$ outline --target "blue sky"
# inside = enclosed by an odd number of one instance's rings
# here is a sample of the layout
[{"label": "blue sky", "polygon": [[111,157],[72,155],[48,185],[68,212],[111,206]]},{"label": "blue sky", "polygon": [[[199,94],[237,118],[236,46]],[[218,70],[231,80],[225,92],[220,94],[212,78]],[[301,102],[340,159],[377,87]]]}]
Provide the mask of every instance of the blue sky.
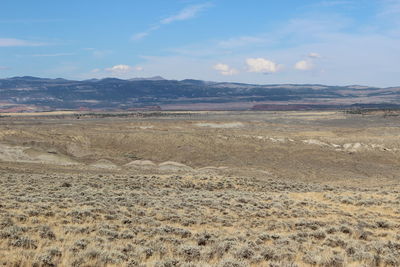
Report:
[{"label": "blue sky", "polygon": [[48,0],[2,0],[0,4],[0,78],[26,75],[55,78],[83,79],[109,77],[130,78],[160,75],[169,79],[181,79],[190,78],[217,81],[227,81],[268,84],[275,83],[318,83],[336,85],[363,84],[377,86],[400,86],[400,0],[253,0],[249,1],[233,0],[146,0],[79,0],[60,1]]}]

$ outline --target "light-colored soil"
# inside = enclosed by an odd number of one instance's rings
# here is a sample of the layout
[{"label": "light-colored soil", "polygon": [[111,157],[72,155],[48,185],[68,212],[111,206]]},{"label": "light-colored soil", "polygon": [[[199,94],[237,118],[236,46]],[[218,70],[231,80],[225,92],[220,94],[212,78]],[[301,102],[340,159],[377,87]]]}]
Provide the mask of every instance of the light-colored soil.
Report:
[{"label": "light-colored soil", "polygon": [[203,127],[218,128],[234,128],[243,127],[244,125],[243,123],[239,122],[231,122],[229,123],[196,123],[195,125],[199,127]]},{"label": "light-colored soil", "polygon": [[16,146],[12,146],[3,144],[0,144],[0,161],[28,163],[40,163],[60,165],[78,165],[79,163],[73,160],[69,157],[65,155],[59,155],[54,151],[50,151],[46,152],[38,151],[29,147]]},{"label": "light-colored soil", "polygon": [[158,166],[155,163],[149,160],[136,160],[134,161],[133,161],[124,165],[125,167],[142,168],[155,168]]},{"label": "light-colored soil", "polygon": [[114,164],[114,163],[108,160],[104,159],[101,159],[97,161],[89,165],[89,166],[102,169],[117,169],[118,167],[118,166]]}]

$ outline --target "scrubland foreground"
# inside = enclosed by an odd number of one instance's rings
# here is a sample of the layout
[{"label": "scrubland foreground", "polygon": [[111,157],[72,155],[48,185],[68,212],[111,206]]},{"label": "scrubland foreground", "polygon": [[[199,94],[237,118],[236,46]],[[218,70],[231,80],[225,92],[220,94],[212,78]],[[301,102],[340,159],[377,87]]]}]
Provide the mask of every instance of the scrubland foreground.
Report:
[{"label": "scrubland foreground", "polygon": [[386,114],[375,112],[363,115],[334,112],[246,112],[238,113],[226,112],[200,113],[157,113],[144,116],[103,118],[51,115],[44,117],[18,117],[0,118],[0,265],[7,266],[246,266],[400,266],[400,118],[397,113]]}]

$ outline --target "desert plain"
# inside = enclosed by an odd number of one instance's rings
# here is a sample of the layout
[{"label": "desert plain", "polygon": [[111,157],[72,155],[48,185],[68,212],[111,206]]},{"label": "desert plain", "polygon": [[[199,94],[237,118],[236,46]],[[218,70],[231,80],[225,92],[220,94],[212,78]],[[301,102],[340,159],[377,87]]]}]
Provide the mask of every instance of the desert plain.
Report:
[{"label": "desert plain", "polygon": [[0,266],[213,266],[230,267],[253,266],[400,266],[400,113],[384,111],[354,112],[337,111],[257,112],[149,112],[124,113],[80,113],[0,114]]}]

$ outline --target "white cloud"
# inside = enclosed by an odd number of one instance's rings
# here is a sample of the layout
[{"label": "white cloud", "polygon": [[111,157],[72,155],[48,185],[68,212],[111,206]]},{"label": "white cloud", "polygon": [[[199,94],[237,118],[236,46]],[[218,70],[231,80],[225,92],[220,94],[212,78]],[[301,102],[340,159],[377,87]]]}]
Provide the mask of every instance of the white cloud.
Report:
[{"label": "white cloud", "polygon": [[19,39],[11,38],[0,38],[0,47],[17,47],[36,46],[42,46],[47,45],[44,43],[36,42]]},{"label": "white cloud", "polygon": [[206,4],[195,5],[189,6],[183,9],[179,12],[176,14],[166,18],[160,21],[161,24],[168,24],[177,21],[181,21],[190,19],[196,16],[198,13],[211,6],[210,3],[204,3]]},{"label": "white cloud", "polygon": [[321,58],[321,55],[317,53],[313,52],[312,52],[308,54],[308,57],[311,58]]},{"label": "white cloud", "polygon": [[91,78],[95,77],[98,78],[109,77],[130,78],[139,72],[145,71],[143,70],[145,69],[141,66],[134,66],[123,64],[119,64],[108,68],[96,68],[91,70],[89,75],[86,75],[86,78],[90,77]]},{"label": "white cloud", "polygon": [[215,65],[214,64],[213,68],[218,71],[219,71],[221,75],[229,76],[234,75],[240,73],[235,69],[230,67],[229,65],[221,63],[219,63]]},{"label": "white cloud", "polygon": [[108,72],[111,72],[116,74],[120,74],[127,73],[133,70],[134,69],[130,66],[128,65],[119,64],[121,65],[116,65],[110,68],[108,68],[104,69]]},{"label": "white cloud", "polygon": [[300,60],[302,61],[298,61],[294,66],[294,68],[298,70],[305,71],[313,69],[314,65],[311,61],[307,60]]},{"label": "white cloud", "polygon": [[10,68],[4,66],[0,66],[0,72],[2,70],[6,70]]},{"label": "white cloud", "polygon": [[246,63],[248,67],[248,72],[267,73],[274,73],[279,71],[282,67],[282,66],[274,62],[267,59],[261,58],[246,58]]}]

